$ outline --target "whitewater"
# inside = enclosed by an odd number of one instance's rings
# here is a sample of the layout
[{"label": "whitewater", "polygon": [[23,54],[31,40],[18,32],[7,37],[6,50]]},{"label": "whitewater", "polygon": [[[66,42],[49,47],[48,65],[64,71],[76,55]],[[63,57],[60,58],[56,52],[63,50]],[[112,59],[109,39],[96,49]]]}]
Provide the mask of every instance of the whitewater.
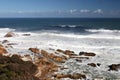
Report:
[{"label": "whitewater", "polygon": [[[68,65],[67,66],[71,67],[71,69],[73,68],[73,70],[77,72],[81,72],[82,74],[82,70],[88,70],[89,68],[89,72],[91,72],[97,75],[93,75],[95,76],[100,75],[103,77],[107,77],[111,78],[112,77],[119,78],[120,74],[120,71],[112,71],[108,72],[108,68],[107,66],[111,64],[120,64],[120,30],[116,30],[100,29],[86,29],[86,32],[87,30],[89,34],[80,34],[70,33],[66,33],[55,31],[50,31],[48,30],[28,32],[16,31],[15,29],[5,28],[1,28],[0,31],[0,41],[7,40],[12,43],[16,43],[15,45],[11,45],[14,47],[7,50],[12,54],[14,54],[19,53],[20,55],[25,54],[29,54],[31,53],[27,50],[31,47],[37,48],[41,50],[42,49],[46,50],[53,49],[71,50],[78,54],[83,51],[86,52],[93,52],[97,54],[97,56],[93,58],[92,58],[88,61],[84,61],[87,63],[93,62],[95,63],[99,63],[104,64],[98,68],[97,68],[94,70],[90,67],[84,65],[84,62],[82,66],[80,66],[77,68],[75,68],[70,66],[72,65],[76,66],[77,67],[78,65],[78,63],[69,65],[69,62],[64,64],[64,66]],[[13,37],[4,37],[5,34],[9,32],[13,32],[17,35]],[[29,36],[23,36],[23,34],[32,34]],[[89,73],[88,75],[87,73],[88,78],[92,78]],[[65,71],[62,73],[68,72],[70,71]],[[73,60],[72,62],[74,62]]]}]

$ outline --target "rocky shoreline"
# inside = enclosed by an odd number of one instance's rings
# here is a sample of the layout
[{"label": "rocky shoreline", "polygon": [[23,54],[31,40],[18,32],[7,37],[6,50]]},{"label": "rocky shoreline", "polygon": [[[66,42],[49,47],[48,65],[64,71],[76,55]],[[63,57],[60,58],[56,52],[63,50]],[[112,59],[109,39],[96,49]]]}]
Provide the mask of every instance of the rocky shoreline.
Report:
[{"label": "rocky shoreline", "polygon": [[[114,80],[112,79],[120,79],[119,75],[117,75],[119,72],[120,66],[119,62],[118,64],[114,63],[109,64],[109,65],[101,63],[101,62],[94,60],[101,58],[102,60],[101,56],[97,55],[96,53],[90,52],[79,52],[79,54],[77,54],[73,51],[69,50],[55,49],[49,48],[48,50],[40,49],[33,47],[29,47],[31,48],[27,49],[28,53],[25,52],[23,52],[27,54],[22,55],[15,53],[11,54],[10,49],[14,48],[14,45],[17,45],[17,43],[12,43],[7,40],[2,40],[0,46],[0,71],[1,73],[0,80],[18,80],[18,78],[21,80],[61,80],[81,80],[79,79],[86,80],[99,79],[103,80],[108,79]],[[19,36],[11,32],[8,32],[4,37],[10,37]],[[32,36],[29,34],[23,34],[23,36]],[[3,79],[3,77],[6,77],[6,79]],[[10,73],[8,75],[8,72],[12,72]],[[7,69],[7,72],[4,70]],[[104,63],[104,58],[103,61]],[[103,69],[104,68],[106,69]]]}]

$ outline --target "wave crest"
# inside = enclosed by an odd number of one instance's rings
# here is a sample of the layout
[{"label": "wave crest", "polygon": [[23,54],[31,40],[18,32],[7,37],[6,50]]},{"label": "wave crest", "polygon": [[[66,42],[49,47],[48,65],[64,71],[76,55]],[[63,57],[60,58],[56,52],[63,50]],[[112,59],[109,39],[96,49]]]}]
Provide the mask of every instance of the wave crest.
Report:
[{"label": "wave crest", "polygon": [[87,29],[84,31],[95,33],[120,33],[120,30],[115,30],[103,29]]},{"label": "wave crest", "polygon": [[15,31],[15,29],[9,28],[0,28],[0,32],[8,32]]}]

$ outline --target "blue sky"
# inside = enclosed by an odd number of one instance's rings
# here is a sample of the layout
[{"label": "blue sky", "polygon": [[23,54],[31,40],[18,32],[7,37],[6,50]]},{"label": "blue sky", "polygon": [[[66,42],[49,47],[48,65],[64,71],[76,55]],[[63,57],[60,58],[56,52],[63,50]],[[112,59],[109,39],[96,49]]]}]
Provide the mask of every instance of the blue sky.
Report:
[{"label": "blue sky", "polygon": [[120,18],[120,0],[0,0],[0,17],[113,17]]}]

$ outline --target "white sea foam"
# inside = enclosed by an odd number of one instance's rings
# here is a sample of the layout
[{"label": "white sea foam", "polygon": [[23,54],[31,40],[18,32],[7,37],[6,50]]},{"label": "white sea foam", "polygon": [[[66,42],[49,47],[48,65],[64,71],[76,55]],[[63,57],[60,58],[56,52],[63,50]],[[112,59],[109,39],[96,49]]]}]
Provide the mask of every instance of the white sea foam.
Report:
[{"label": "white sea foam", "polygon": [[2,31],[2,33],[6,32],[15,31],[15,29],[7,28],[0,28],[0,34]]},{"label": "white sea foam", "polygon": [[108,33],[120,33],[120,30],[115,30],[103,29],[86,29],[86,31],[91,32],[95,32]]},{"label": "white sea foam", "polygon": [[[13,43],[17,43],[17,45],[13,45],[14,48],[8,50],[12,53],[27,54],[31,53],[27,50],[31,47],[36,47],[40,49],[45,49],[49,48],[58,49],[62,49],[64,50],[69,49],[75,51],[76,55],[77,54],[81,51],[91,52],[95,52],[97,55],[97,56],[93,58],[87,62],[87,61],[84,63],[92,63],[92,62],[96,63],[100,63],[102,64],[99,69],[97,66],[97,68],[93,70],[94,69],[88,66],[82,65],[81,64],[83,63],[75,63],[81,65],[78,67],[73,67],[75,68],[79,68],[74,70],[72,67],[74,66],[71,66],[71,70],[80,72],[80,71],[84,70],[87,71],[89,67],[89,71],[92,73],[96,73],[94,74],[99,75],[97,74],[101,75],[106,76],[107,74],[119,76],[120,75],[120,71],[116,72],[108,72],[108,67],[105,67],[111,64],[118,64],[120,60],[119,61],[120,57],[120,36],[119,31],[114,30],[116,31],[103,30],[103,32],[102,31],[98,31],[99,33],[88,34],[82,35],[84,34],[80,34],[62,33],[58,33],[54,31],[50,32],[51,31],[44,31],[35,33],[31,32],[30,31],[31,36],[22,36],[23,32],[14,32],[20,36],[8,38],[0,37],[0,41],[6,39],[10,42]],[[93,31],[93,32],[97,32],[97,31]],[[7,29],[8,31],[10,30],[8,29]],[[3,33],[6,34],[6,32]],[[2,29],[4,30],[3,27]],[[24,33],[26,33],[25,31]],[[102,33],[104,32],[106,33]],[[69,64],[68,65],[69,67]],[[68,71],[69,73],[69,70]]]},{"label": "white sea foam", "polygon": [[57,25],[64,28],[65,27],[74,28],[78,26],[79,25]]}]

